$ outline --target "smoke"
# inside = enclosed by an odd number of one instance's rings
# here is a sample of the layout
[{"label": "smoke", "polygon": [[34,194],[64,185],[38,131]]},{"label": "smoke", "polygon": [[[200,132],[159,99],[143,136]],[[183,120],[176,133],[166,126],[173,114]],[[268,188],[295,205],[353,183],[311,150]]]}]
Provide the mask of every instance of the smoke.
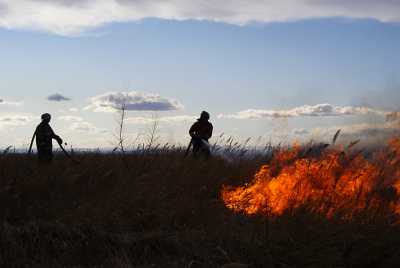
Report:
[{"label": "smoke", "polygon": [[130,117],[125,120],[129,124],[151,124],[155,122],[160,123],[173,124],[177,124],[186,123],[194,121],[198,117],[194,116],[185,115],[182,115],[178,116],[166,116],[157,118],[147,117]]},{"label": "smoke", "polygon": [[389,111],[400,111],[400,85],[389,85],[386,89],[373,91],[368,92],[362,96],[358,96],[357,98],[353,100],[353,104],[355,105],[368,107],[378,109],[383,109]]},{"label": "smoke", "polygon": [[334,106],[330,104],[318,104],[316,105],[305,105],[291,109],[287,110],[262,110],[250,109],[227,115],[221,114],[218,116],[219,118],[242,119],[252,119],[275,118],[305,117],[324,117],[331,116],[339,117],[337,116],[360,115],[383,115],[387,114],[383,111],[373,109],[366,107],[338,106]]}]

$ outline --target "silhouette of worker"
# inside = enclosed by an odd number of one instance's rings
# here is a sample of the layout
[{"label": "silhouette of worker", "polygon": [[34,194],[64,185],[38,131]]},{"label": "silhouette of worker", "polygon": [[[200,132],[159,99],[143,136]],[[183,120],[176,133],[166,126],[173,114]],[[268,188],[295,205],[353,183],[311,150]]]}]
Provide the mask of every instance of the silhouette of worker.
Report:
[{"label": "silhouette of worker", "polygon": [[210,151],[210,147],[208,141],[212,136],[213,130],[213,125],[209,122],[210,116],[208,112],[204,111],[201,114],[200,118],[192,125],[189,131],[190,136],[192,137],[193,153],[196,157],[199,153],[203,154],[207,157],[209,157],[211,152]]},{"label": "silhouette of worker", "polygon": [[30,144],[29,154],[31,151],[33,142],[36,136],[36,143],[38,154],[38,158],[40,162],[51,162],[53,158],[52,145],[52,139],[54,139],[60,144],[62,144],[62,140],[59,136],[55,134],[53,130],[49,124],[51,120],[51,114],[46,113],[41,116],[42,121],[37,127],[32,138],[31,145]]}]

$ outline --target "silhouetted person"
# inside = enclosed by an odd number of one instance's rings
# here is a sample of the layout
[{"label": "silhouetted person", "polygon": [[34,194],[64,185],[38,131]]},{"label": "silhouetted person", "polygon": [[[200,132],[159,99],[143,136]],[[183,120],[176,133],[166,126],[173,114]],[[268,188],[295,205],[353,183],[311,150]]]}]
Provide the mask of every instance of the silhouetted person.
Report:
[{"label": "silhouetted person", "polygon": [[49,124],[51,119],[51,114],[46,113],[41,116],[42,122],[38,125],[32,138],[30,147],[29,152],[31,152],[32,145],[36,136],[36,143],[38,154],[38,158],[40,162],[51,162],[53,158],[52,145],[52,139],[56,139],[59,144],[62,144],[62,139],[57,135],[54,132]]},{"label": "silhouetted person", "polygon": [[203,152],[206,157],[210,156],[210,147],[208,141],[212,136],[213,130],[213,125],[209,122],[210,116],[208,112],[203,111],[201,114],[200,118],[192,125],[189,131],[190,136],[192,137],[193,153],[195,156]]}]

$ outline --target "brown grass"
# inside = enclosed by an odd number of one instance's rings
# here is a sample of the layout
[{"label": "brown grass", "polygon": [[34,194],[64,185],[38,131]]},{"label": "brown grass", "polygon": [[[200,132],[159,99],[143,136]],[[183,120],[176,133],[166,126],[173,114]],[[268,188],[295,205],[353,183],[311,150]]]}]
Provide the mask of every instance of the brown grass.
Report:
[{"label": "brown grass", "polygon": [[0,267],[220,267],[224,265],[234,267],[263,267],[398,267],[400,263],[400,228],[379,221],[366,224],[335,222],[300,210],[272,219],[234,214],[225,207],[219,195],[223,184],[238,185],[251,179],[259,166],[267,161],[266,157],[242,158],[229,162],[217,157],[207,161],[190,158],[184,159],[183,152],[176,150],[167,150],[158,153],[135,155],[120,155],[84,154],[76,156],[80,163],[76,165],[59,155],[50,167],[38,165],[35,159],[22,155],[11,154],[0,156]]}]

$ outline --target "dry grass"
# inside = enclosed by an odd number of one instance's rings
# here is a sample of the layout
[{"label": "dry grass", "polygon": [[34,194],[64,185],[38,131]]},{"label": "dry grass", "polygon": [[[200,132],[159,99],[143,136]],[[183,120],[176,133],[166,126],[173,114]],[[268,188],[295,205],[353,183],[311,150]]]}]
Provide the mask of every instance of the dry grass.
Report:
[{"label": "dry grass", "polygon": [[59,155],[51,167],[39,166],[34,159],[23,155],[9,154],[0,156],[0,267],[193,267],[326,267],[398,267],[400,263],[400,228],[380,221],[366,224],[334,222],[300,210],[272,219],[234,214],[225,207],[220,197],[220,191],[223,184],[238,185],[252,178],[259,166],[267,161],[267,157],[241,158],[229,161],[216,157],[206,161],[183,157],[183,152],[175,149],[134,155],[120,155],[84,154],[76,156],[81,163],[76,165]]}]

